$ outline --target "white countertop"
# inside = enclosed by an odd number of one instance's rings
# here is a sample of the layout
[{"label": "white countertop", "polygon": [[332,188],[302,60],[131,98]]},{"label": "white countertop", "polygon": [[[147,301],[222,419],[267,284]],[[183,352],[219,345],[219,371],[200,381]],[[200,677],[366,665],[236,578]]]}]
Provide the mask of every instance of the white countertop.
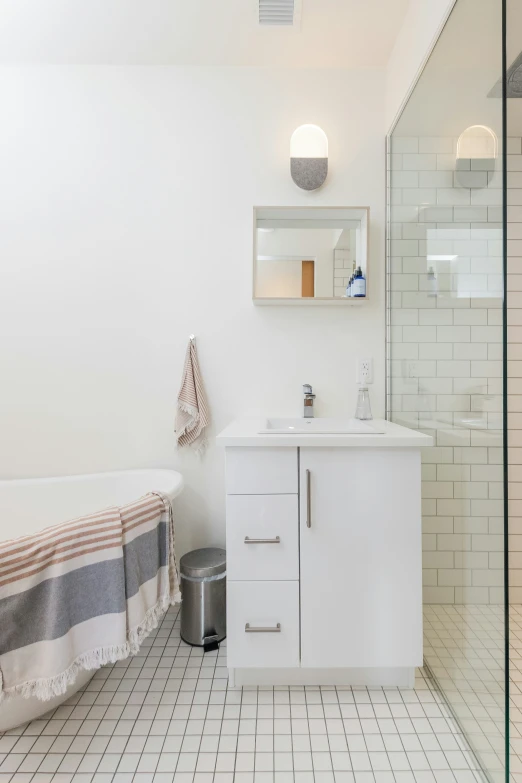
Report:
[{"label": "white countertop", "polygon": [[426,434],[384,420],[376,419],[371,422],[376,428],[383,430],[383,433],[367,434],[310,434],[306,433],[286,434],[260,434],[259,430],[264,429],[266,425],[266,418],[238,419],[229,424],[217,437],[217,441],[221,446],[230,447],[308,447],[407,448],[419,448],[433,445],[433,439]]}]

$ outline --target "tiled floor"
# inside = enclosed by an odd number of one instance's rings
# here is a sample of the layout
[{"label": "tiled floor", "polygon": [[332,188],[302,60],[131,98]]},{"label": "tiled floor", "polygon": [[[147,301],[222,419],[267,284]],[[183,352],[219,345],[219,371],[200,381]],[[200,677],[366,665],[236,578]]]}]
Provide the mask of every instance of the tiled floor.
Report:
[{"label": "tiled floor", "polygon": [[[424,651],[425,659],[449,703],[457,716],[466,735],[493,780],[500,783],[504,780],[505,730],[504,638],[505,624],[503,607],[487,605],[430,605],[424,607]],[[520,771],[518,757],[512,759],[512,772],[518,775]],[[518,732],[512,730],[515,737]]]},{"label": "tiled floor", "polygon": [[518,605],[510,607],[510,626],[509,630],[510,640],[510,733],[511,758],[511,768],[512,776],[516,776],[518,783],[522,783],[522,606]]},{"label": "tiled floor", "polygon": [[[426,606],[424,611],[425,657],[472,744],[495,779],[500,781],[504,779],[505,700],[504,682],[504,644],[505,622],[503,606],[447,606]],[[510,608],[509,634],[510,642],[510,763],[512,781],[522,783],[522,606],[513,604]]]},{"label": "tiled floor", "polygon": [[171,610],[137,657],[100,670],[82,692],[44,718],[0,736],[0,783],[195,783],[471,783],[481,779],[474,760],[432,681],[420,670],[414,690],[318,687],[227,689],[226,644],[217,652],[204,655],[200,649],[187,647],[180,639],[177,611]]}]

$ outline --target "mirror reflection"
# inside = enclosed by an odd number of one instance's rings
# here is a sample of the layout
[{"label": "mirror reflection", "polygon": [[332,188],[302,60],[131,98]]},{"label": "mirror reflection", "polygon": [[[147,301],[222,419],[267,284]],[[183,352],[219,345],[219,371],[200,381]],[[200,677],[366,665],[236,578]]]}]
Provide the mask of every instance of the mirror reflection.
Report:
[{"label": "mirror reflection", "polygon": [[255,209],[254,296],[256,300],[341,300],[366,299],[368,208],[264,208]]}]

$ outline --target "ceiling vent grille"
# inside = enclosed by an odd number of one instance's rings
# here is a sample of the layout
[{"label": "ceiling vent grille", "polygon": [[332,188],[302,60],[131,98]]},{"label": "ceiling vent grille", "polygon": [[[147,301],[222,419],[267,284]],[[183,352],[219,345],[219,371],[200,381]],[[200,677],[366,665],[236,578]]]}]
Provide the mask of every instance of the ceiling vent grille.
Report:
[{"label": "ceiling vent grille", "polygon": [[265,25],[274,26],[292,26],[294,23],[294,0],[259,0],[259,24],[265,26]]}]

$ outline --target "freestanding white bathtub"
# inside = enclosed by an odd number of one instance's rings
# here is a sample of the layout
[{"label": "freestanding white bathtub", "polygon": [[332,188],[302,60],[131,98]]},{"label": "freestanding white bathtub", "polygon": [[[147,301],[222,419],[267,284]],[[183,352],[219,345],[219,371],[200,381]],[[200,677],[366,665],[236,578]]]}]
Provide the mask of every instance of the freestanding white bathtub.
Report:
[{"label": "freestanding white bathtub", "polygon": [[[168,495],[172,499],[182,491],[184,478],[177,472],[172,470],[152,469],[148,470],[135,470],[54,478],[10,480],[0,480],[0,540],[2,541],[37,532],[48,526],[73,519],[111,506],[128,504],[150,491],[158,490]],[[95,672],[81,672],[76,681],[63,696],[44,702],[31,698],[16,697],[0,706],[0,731],[4,731],[37,718],[55,708],[88,682]]]}]

